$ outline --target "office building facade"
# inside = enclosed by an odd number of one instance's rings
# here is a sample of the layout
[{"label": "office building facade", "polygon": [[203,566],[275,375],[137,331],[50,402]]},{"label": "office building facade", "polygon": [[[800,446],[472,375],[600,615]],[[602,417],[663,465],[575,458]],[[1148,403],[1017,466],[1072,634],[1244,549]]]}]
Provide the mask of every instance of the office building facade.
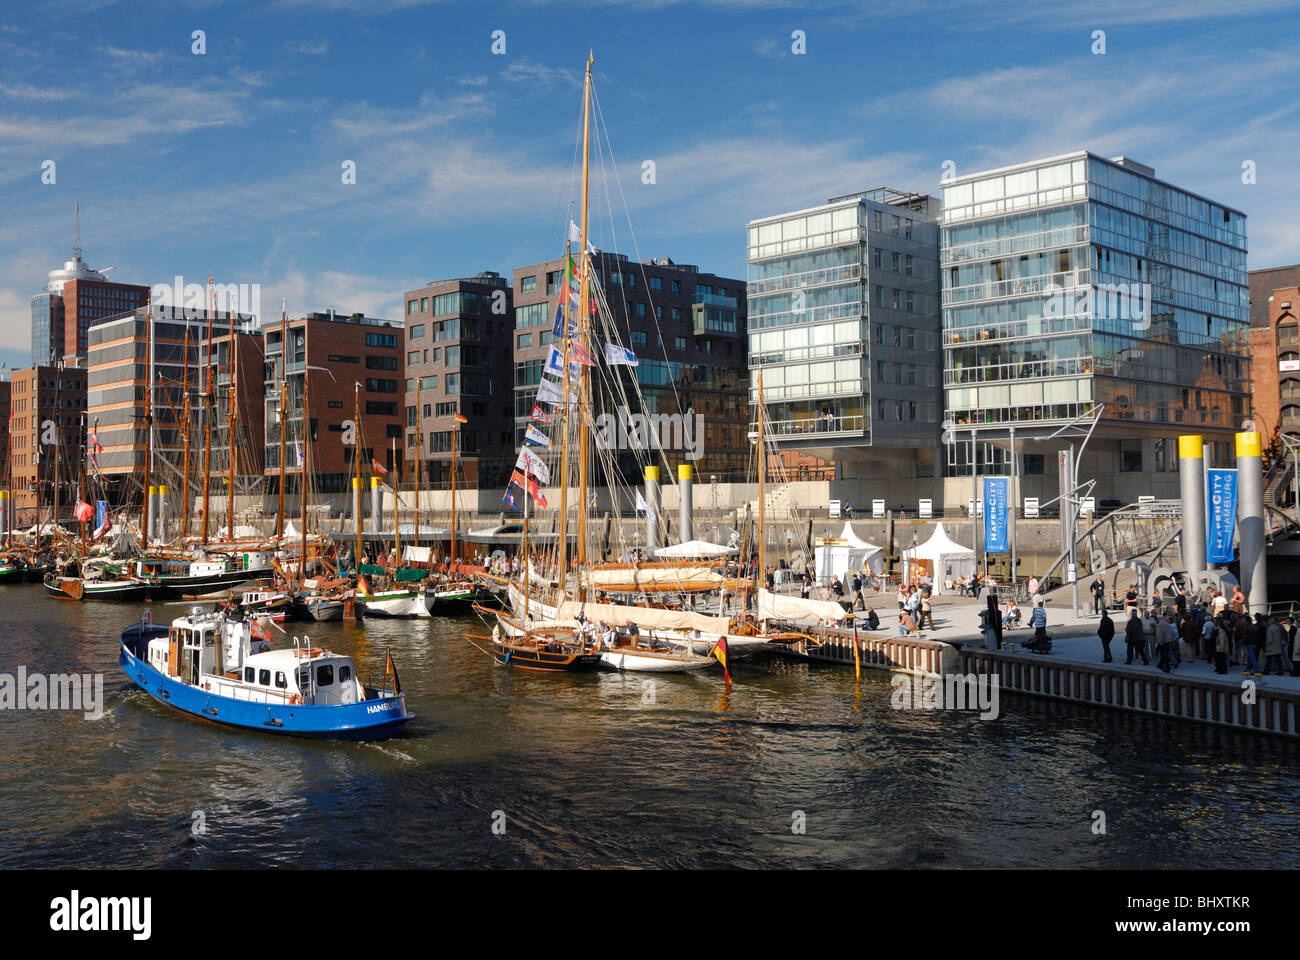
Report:
[{"label": "office building facade", "polygon": [[1080,476],[1097,479],[1096,497],[1127,503],[1142,495],[1178,496],[1176,436],[1202,433],[1220,464],[1230,463],[1232,437],[1250,408],[1245,217],[1239,212],[1155,178],[1153,169],[1124,157],[1108,159],[1083,151],[954,178],[943,184],[941,255],[945,409],[956,430],[946,450],[947,500],[966,503],[972,475],[1007,474],[1011,429],[1015,428],[1022,495],[1053,498],[1058,490],[1057,464],[1065,439],[1048,439],[1071,420],[1104,403],[1103,414],[1080,466]]},{"label": "office building facade", "polygon": [[[593,295],[600,310],[592,340],[598,366],[592,375],[601,386],[593,392],[599,446],[603,446],[624,482],[635,485],[643,482],[642,463],[629,432],[630,416],[644,414],[657,419],[656,437],[671,469],[688,463],[700,479],[743,480],[750,461],[745,412],[747,297],[743,281],[700,271],[697,266],[676,263],[666,257],[637,262],[620,254],[598,251],[593,254]],[[563,345],[554,335],[555,319],[564,294],[566,261],[562,258],[513,270],[515,301],[514,360],[514,445],[521,443],[543,378],[545,366],[552,344]],[[607,342],[633,351],[637,366],[606,365],[603,352]]]},{"label": "office building facade", "polygon": [[[264,466],[268,493],[276,494],[280,467],[280,364],[286,359],[286,494],[298,495],[306,456],[304,422],[310,434],[310,468],[315,477],[314,491],[331,495],[349,490],[354,468],[354,451],[360,446],[364,473],[373,459],[390,471],[403,469],[403,387],[405,379],[405,333],[402,322],[322,311],[288,321],[283,336],[280,322],[271,321],[263,325]],[[359,444],[343,443],[345,422],[354,420],[358,404],[362,420]],[[304,418],[304,385],[310,389],[309,407]],[[310,364],[309,382],[303,382]]]},{"label": "office building facade", "polygon": [[[58,478],[59,517],[69,519],[82,464],[83,429],[87,398],[85,370],[56,364],[15,371],[10,379],[10,432],[8,437],[16,527],[26,527],[36,523],[39,506],[41,517],[49,518],[53,506],[56,474]],[[52,427],[53,444],[42,444],[45,425]]]},{"label": "office building facade", "polygon": [[941,415],[941,361],[938,286],[938,200],[932,196],[884,188],[831,199],[823,205],[753,220],[747,226],[748,248],[750,402],[756,405],[760,372],[769,427],[782,449],[813,455],[834,464],[836,481],[861,481],[859,497],[911,503],[919,497],[938,496],[940,464],[935,450]]},{"label": "office building facade", "polygon": [[[515,459],[511,379],[514,318],[513,295],[508,279],[487,270],[471,278],[436,281],[404,294],[406,354],[405,396],[405,448],[409,474],[417,462],[422,466],[420,482],[423,489],[450,487],[453,431],[458,431],[455,442],[460,484],[489,488],[505,487]],[[462,426],[455,418],[458,414],[468,419]]]}]

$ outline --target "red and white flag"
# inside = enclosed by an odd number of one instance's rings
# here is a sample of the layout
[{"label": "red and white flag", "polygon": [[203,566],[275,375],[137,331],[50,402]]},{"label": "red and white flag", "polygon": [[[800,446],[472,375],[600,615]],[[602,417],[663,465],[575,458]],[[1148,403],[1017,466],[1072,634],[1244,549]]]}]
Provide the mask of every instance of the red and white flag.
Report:
[{"label": "red and white flag", "polygon": [[372,471],[382,476],[387,476],[389,472],[387,468],[376,460],[372,458]]}]

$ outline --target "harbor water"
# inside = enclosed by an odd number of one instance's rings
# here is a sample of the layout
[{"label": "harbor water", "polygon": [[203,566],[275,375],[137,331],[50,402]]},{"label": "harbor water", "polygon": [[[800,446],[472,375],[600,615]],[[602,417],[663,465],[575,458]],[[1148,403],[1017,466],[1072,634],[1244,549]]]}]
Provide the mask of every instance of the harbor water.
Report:
[{"label": "harbor water", "polygon": [[[729,691],[719,671],[696,675],[542,675],[501,667],[464,638],[467,631],[486,632],[474,616],[345,624],[285,624],[286,630],[355,657],[363,675],[377,683],[391,651],[415,719],[400,737],[377,744],[304,741],[227,729],[173,713],[128,682],[117,665],[118,635],[145,606],[53,601],[38,584],[0,587],[4,626],[0,672],[103,674],[104,714],[94,720],[72,711],[0,710],[0,867],[438,867],[797,868],[1110,867],[1114,868],[1293,867],[1300,865],[1292,804],[1300,784],[1295,743],[1007,695],[993,721],[970,712],[893,709],[890,674],[865,670],[859,685],[850,669],[774,659],[734,663]],[[156,623],[180,616],[188,605],[151,604]]]}]

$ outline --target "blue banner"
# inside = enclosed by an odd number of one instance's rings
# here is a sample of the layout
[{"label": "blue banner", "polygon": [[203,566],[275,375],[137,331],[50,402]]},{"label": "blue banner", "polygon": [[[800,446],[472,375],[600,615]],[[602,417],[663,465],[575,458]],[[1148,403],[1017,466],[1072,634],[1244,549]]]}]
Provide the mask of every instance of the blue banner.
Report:
[{"label": "blue banner", "polygon": [[983,477],[984,547],[985,553],[1004,553],[1009,551],[1008,532],[1008,478],[1002,477]]},{"label": "blue banner", "polygon": [[96,525],[95,529],[97,530],[105,526],[108,514],[108,501],[98,500],[96,506]]},{"label": "blue banner", "polygon": [[1237,473],[1235,469],[1209,469],[1207,473],[1206,490],[1206,563],[1221,564],[1231,563],[1234,558],[1233,542],[1237,513]]}]

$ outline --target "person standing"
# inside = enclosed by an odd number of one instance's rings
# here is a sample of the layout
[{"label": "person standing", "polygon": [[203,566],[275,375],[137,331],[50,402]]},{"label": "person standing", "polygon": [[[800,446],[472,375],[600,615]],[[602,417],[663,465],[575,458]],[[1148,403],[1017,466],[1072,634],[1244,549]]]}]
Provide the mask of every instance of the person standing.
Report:
[{"label": "person standing", "polygon": [[1038,600],[1031,617],[1031,623],[1034,629],[1034,646],[1045,646],[1047,642],[1046,628],[1047,624],[1047,616],[1042,600]]},{"label": "person standing", "polygon": [[919,625],[921,629],[926,629],[927,622],[931,630],[936,629],[933,621],[931,596],[928,590],[922,590],[919,601],[920,611],[920,618]]},{"label": "person standing", "polygon": [[864,611],[866,608],[865,599],[863,593],[863,582],[861,576],[855,572],[852,583],[854,597],[853,607],[856,609],[860,604]]},{"label": "person standing", "polygon": [[1268,674],[1272,673],[1275,666],[1279,676],[1286,674],[1283,665],[1284,654],[1286,643],[1286,635],[1276,618],[1269,618],[1265,631],[1265,661],[1263,673]]},{"label": "person standing", "polygon": [[1261,637],[1263,616],[1259,613],[1253,621],[1248,617],[1243,618],[1246,622],[1243,639],[1243,646],[1245,654],[1247,669],[1243,671],[1243,675],[1261,676],[1262,674],[1257,655]]},{"label": "person standing", "polygon": [[1159,655],[1158,668],[1167,673],[1171,673],[1176,666],[1176,652],[1174,648],[1177,641],[1177,636],[1170,621],[1169,615],[1165,614],[1158,619],[1155,625],[1155,641]]},{"label": "person standing", "polygon": [[1221,591],[1213,590],[1210,605],[1212,616],[1217,620],[1224,612],[1227,605],[1227,601]]},{"label": "person standing", "polygon": [[1135,607],[1128,607],[1129,615],[1125,630],[1125,639],[1127,650],[1126,664],[1134,664],[1135,653],[1140,655],[1145,666],[1150,664],[1145,648],[1145,634],[1143,624]]},{"label": "person standing", "polygon": [[1144,635],[1144,648],[1147,660],[1155,658],[1157,654],[1156,643],[1156,619],[1153,611],[1148,610],[1142,620]]},{"label": "person standing", "polygon": [[1105,588],[1104,579],[1099,573],[1090,588],[1093,598],[1094,610],[1094,614],[1105,614]]},{"label": "person standing", "polygon": [[1212,626],[1214,633],[1213,645],[1215,661],[1215,674],[1228,674],[1228,656],[1230,641],[1226,627],[1222,621],[1210,620],[1206,622]]},{"label": "person standing", "polygon": [[1115,633],[1115,627],[1113,621],[1103,605],[1101,612],[1101,619],[1097,632],[1102,644],[1104,656],[1103,662],[1108,663],[1113,662],[1110,645]]},{"label": "person standing", "polygon": [[1177,616],[1181,619],[1186,617],[1188,609],[1188,599],[1186,593],[1186,589],[1180,586],[1176,599]]}]

